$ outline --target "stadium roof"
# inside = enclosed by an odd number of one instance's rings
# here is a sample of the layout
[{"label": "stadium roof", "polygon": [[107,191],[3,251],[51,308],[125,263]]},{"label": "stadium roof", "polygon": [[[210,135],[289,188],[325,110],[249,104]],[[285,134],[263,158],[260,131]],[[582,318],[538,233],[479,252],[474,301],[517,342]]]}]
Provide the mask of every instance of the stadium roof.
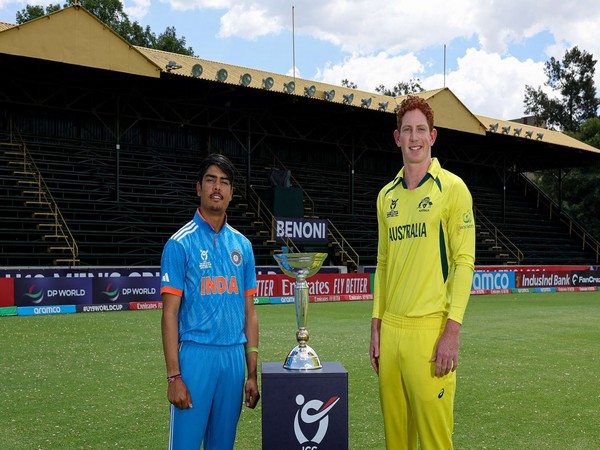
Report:
[{"label": "stadium roof", "polygon": [[126,41],[101,22],[97,18],[80,6],[72,6],[20,25],[0,27],[0,52],[8,54],[96,68],[116,71],[151,77],[160,77],[161,68],[157,66]]},{"label": "stadium roof", "polygon": [[[125,73],[144,77],[159,78],[166,76],[177,76],[236,86],[240,88],[275,92],[302,98],[307,101],[324,102],[362,110],[372,110],[393,115],[396,107],[405,97],[392,97],[268,72],[177,54],[131,45],[81,6],[75,5],[20,25],[0,23],[0,53]],[[414,94],[427,99],[434,111],[436,127],[471,135],[492,138],[485,141],[496,148],[509,147],[516,152],[528,151],[528,140],[561,147],[559,153],[571,149],[577,150],[576,155],[600,155],[600,150],[559,132],[474,114],[447,88]],[[538,146],[536,151],[543,154],[544,150]],[[511,140],[497,140],[506,137],[511,136]],[[481,145],[479,139],[472,145]]]},{"label": "stadium roof", "polygon": [[[246,80],[248,88],[263,89],[272,84],[270,90],[288,93],[285,88],[291,82],[295,83],[292,95],[312,98],[316,101],[325,101],[392,113],[404,97],[394,97],[343,87],[262,71],[207,60],[195,57],[185,56],[147,48],[137,47],[139,51],[158,66],[165,70],[170,61],[175,62],[182,67],[169,71],[175,75],[212,80],[219,83],[219,74],[226,74],[226,79],[221,82],[240,85]],[[418,94],[426,98],[434,110],[436,124],[442,127],[475,134],[485,134],[485,128],[480,122],[458,99],[449,89],[439,89]],[[199,76],[194,76],[194,68],[197,64],[202,68]],[[326,99],[326,92],[331,92],[333,96],[330,101]]]}]

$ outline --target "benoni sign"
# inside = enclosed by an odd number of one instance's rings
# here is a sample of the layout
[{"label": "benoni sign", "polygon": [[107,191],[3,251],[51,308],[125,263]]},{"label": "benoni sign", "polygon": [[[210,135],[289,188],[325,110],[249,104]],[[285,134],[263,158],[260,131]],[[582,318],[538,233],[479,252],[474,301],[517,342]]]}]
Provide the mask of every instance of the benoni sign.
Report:
[{"label": "benoni sign", "polygon": [[280,217],[276,217],[275,220],[274,238],[276,242],[284,242],[289,239],[296,243],[328,243],[328,228],[326,219],[285,218]]}]

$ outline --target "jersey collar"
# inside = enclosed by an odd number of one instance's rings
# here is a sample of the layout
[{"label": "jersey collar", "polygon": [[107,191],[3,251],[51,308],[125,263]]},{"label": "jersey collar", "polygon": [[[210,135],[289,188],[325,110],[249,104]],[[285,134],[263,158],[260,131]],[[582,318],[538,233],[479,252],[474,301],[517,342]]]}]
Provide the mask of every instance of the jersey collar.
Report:
[{"label": "jersey collar", "polygon": [[[419,187],[425,183],[429,178],[433,179],[439,187],[440,191],[442,190],[441,185],[439,181],[439,174],[441,170],[441,166],[438,159],[434,157],[431,162],[426,174],[419,183],[417,187]],[[403,166],[396,178],[395,186],[401,183],[402,187],[406,189],[407,187],[404,180],[404,173],[405,169]]]},{"label": "jersey collar", "polygon": [[[207,227],[214,232],[217,233],[217,232],[212,226],[202,215],[200,211],[200,208],[198,208],[195,215],[194,216],[194,222],[200,226]],[[221,228],[221,232],[227,225],[227,215],[225,212],[225,219],[222,227]]]}]

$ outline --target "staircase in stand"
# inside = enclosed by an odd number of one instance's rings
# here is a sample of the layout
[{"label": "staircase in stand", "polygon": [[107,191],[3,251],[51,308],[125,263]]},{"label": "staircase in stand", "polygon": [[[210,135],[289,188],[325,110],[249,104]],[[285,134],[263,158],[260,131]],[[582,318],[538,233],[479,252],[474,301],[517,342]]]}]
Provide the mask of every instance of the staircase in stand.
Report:
[{"label": "staircase in stand", "polygon": [[[25,144],[19,143],[5,142],[0,144],[9,166],[13,177],[23,199],[23,205],[31,211],[31,215],[34,219],[36,229],[40,231],[47,251],[53,256],[52,260],[54,265],[66,265],[73,266],[79,264],[77,245],[61,212],[42,176],[29,153]],[[28,242],[22,242],[23,247],[27,246]]]}]

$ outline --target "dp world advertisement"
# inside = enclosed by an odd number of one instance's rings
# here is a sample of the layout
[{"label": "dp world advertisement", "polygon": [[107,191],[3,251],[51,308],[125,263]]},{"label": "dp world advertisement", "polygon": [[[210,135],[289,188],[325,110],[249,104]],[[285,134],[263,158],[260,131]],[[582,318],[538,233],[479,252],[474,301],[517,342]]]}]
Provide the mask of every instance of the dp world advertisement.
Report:
[{"label": "dp world advertisement", "polygon": [[14,283],[14,302],[15,306],[62,305],[68,304],[77,305],[99,303],[106,303],[142,301],[160,301],[159,288],[159,281],[154,277],[142,278],[116,278],[26,278],[16,279]]},{"label": "dp world advertisement", "polygon": [[160,273],[157,268],[87,268],[83,269],[51,268],[0,268],[0,315],[30,315],[61,314],[75,312],[88,312],[117,311],[133,309],[158,309],[162,307],[159,291]]},{"label": "dp world advertisement", "polygon": [[87,279],[71,278],[23,278],[15,280],[14,287],[14,304],[17,306],[33,306],[88,304],[92,303],[92,297],[91,280]]}]

